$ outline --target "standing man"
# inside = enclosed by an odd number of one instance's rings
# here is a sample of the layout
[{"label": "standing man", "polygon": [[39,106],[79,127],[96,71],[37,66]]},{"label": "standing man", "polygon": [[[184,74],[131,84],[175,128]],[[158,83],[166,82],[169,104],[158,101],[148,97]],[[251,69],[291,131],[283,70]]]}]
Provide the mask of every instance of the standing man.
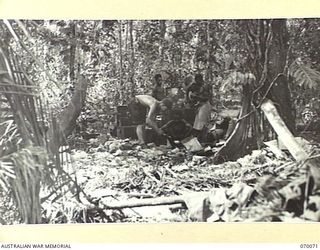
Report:
[{"label": "standing man", "polygon": [[195,137],[199,137],[202,131],[208,124],[210,120],[211,110],[212,108],[210,103],[211,93],[209,86],[205,84],[203,78],[201,74],[196,74],[193,82],[187,87],[186,96],[187,101],[190,105],[192,107],[196,109],[196,114],[194,123],[193,128],[193,133],[192,133]]},{"label": "standing man", "polygon": [[137,95],[132,103],[129,104],[129,110],[134,121],[134,122],[138,123],[136,130],[137,136],[140,143],[143,144],[145,143],[145,125],[149,126],[159,135],[163,135],[164,133],[158,126],[156,121],[156,117],[158,114],[166,112],[172,109],[172,101],[168,98],[162,99],[160,102],[153,97],[149,95]]},{"label": "standing man", "polygon": [[165,98],[165,93],[164,89],[162,85],[163,82],[161,74],[156,74],[154,77],[154,87],[153,87],[151,95],[157,100],[160,101]]}]

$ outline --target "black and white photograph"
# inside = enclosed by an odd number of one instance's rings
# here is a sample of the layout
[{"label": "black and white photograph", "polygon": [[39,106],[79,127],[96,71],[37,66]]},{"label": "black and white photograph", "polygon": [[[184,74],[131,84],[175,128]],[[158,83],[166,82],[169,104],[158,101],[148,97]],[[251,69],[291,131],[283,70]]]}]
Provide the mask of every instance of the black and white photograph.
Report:
[{"label": "black and white photograph", "polygon": [[320,18],[269,18],[265,19],[86,19],[0,19],[0,225],[33,224],[136,223],[222,223],[249,223],[262,222],[307,223],[320,222]]}]

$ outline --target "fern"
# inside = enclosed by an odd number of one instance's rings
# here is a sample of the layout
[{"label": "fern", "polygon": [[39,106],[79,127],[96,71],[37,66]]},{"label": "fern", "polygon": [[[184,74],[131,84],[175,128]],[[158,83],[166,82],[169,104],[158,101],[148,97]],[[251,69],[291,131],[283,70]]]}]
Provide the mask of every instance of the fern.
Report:
[{"label": "fern", "polygon": [[320,73],[314,69],[312,69],[310,65],[304,63],[297,59],[290,65],[289,70],[289,75],[294,78],[294,82],[299,86],[301,87],[305,87],[311,89],[316,89],[320,84]]}]

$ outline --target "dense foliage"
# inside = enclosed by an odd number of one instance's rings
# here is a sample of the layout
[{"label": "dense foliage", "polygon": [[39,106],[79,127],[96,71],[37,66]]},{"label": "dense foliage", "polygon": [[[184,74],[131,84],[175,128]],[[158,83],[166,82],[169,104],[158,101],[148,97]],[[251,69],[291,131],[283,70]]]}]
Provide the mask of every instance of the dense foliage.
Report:
[{"label": "dense foliage", "polygon": [[[319,43],[320,21],[316,19],[288,19],[283,27],[287,30],[285,44],[269,43],[268,33],[262,34],[262,28],[271,27],[271,21],[225,20],[0,20],[1,69],[0,96],[0,182],[4,195],[15,196],[6,187],[10,186],[10,180],[15,178],[16,170],[20,169],[25,176],[34,176],[33,171],[44,176],[51,175],[50,185],[54,185],[52,180],[61,174],[60,169],[56,172],[44,173],[39,165],[54,166],[52,158],[39,159],[37,147],[29,147],[26,138],[32,142],[32,146],[51,147],[44,143],[49,132],[53,134],[52,124],[55,120],[70,103],[77,89],[80,74],[88,83],[85,104],[77,121],[77,129],[88,133],[107,134],[112,131],[114,124],[113,116],[116,106],[127,104],[135,94],[150,93],[153,83],[154,74],[161,74],[166,88],[182,87],[192,74],[199,73],[203,74],[205,82],[212,88],[212,103],[216,114],[229,110],[239,110],[243,98],[241,94],[245,76],[249,75],[262,76],[259,80],[263,79],[264,66],[279,59],[279,50],[286,47],[281,58],[289,87],[287,94],[294,101],[293,105],[298,123],[319,119],[320,111],[319,93],[320,89]],[[10,92],[7,87],[9,83],[13,89],[27,88],[21,93],[32,96],[20,98],[20,92]],[[25,181],[16,180],[16,190],[24,190]],[[56,185],[66,182],[71,178],[64,177]],[[14,114],[19,109],[19,120]],[[22,167],[26,165],[31,167],[27,171]],[[25,136],[22,127],[29,133]],[[261,51],[272,51],[269,55]],[[265,57],[270,60],[264,64]],[[41,178],[34,178],[40,183]],[[37,157],[32,161],[28,158]],[[14,104],[19,108],[13,109]],[[53,192],[49,187],[48,192]]]},{"label": "dense foliage", "polygon": [[[68,20],[35,21],[22,21],[25,28],[19,30],[20,36],[37,59],[31,57],[29,53],[21,51],[24,56],[23,62],[33,80],[39,84],[52,104],[60,106],[62,100],[67,101],[72,90],[77,72],[83,73],[88,77],[90,84],[87,102],[87,106],[92,111],[97,109],[96,105],[103,107],[108,107],[127,102],[134,94],[149,92],[152,84],[153,76],[157,73],[162,73],[167,86],[181,86],[188,75],[197,72],[203,73],[206,81],[212,85],[214,95],[213,99],[218,107],[225,102],[235,99],[237,91],[235,85],[240,84],[233,80],[230,86],[230,78],[234,72],[242,72],[248,69],[248,55],[244,41],[244,32],[239,21],[233,20],[103,20],[80,21]],[[318,71],[318,19],[291,19],[287,21],[290,37],[290,49],[287,60],[289,72],[292,77],[292,90],[299,108],[307,104],[317,94],[311,90],[302,96],[300,89],[318,89],[319,76]],[[36,61],[42,62],[42,66],[37,65]],[[14,22],[13,26],[20,25]]]}]

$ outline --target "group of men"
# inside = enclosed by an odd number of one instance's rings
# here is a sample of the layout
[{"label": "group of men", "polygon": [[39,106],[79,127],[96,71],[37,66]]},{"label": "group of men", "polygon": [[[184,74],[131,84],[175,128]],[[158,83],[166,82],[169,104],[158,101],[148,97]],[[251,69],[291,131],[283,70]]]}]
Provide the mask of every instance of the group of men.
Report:
[{"label": "group of men", "polygon": [[[165,92],[162,86],[162,76],[158,74],[154,76],[155,84],[151,94],[152,95],[139,95],[135,96],[134,101],[130,104],[129,109],[135,122],[138,124],[136,130],[137,136],[140,143],[144,144],[146,139],[145,136],[145,126],[148,125],[159,135],[165,135],[165,132],[160,128],[158,126],[156,119],[157,115],[164,114],[172,109],[174,103],[173,99],[165,96]],[[210,99],[211,95],[210,87],[205,84],[201,74],[196,74],[191,82],[185,86],[185,102],[196,111],[193,127],[190,134],[195,137],[200,137],[201,132],[210,121],[211,109]],[[140,111],[144,109],[146,113]],[[138,108],[140,105],[141,109]]]}]

